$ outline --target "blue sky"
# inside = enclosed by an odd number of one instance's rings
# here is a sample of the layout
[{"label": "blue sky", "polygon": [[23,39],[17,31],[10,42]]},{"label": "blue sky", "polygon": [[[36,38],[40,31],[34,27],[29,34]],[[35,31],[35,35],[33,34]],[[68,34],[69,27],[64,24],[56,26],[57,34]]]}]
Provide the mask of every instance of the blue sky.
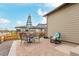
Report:
[{"label": "blue sky", "polygon": [[39,23],[46,23],[45,18],[44,18],[41,16],[53,9],[57,7],[58,6],[54,4],[42,3],[25,3],[27,4],[19,3],[14,4],[16,3],[5,3],[7,4],[3,3],[5,4],[0,4],[0,29],[14,29],[16,25],[17,26],[26,25],[27,18],[29,14],[31,15],[32,19],[32,24],[35,25]]}]

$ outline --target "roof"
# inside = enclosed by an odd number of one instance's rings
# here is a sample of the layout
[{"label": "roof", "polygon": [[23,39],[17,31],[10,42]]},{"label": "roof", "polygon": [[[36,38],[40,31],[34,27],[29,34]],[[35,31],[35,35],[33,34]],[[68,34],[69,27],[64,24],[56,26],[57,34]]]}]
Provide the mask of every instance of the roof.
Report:
[{"label": "roof", "polygon": [[40,28],[47,28],[47,24],[39,24],[35,27]]},{"label": "roof", "polygon": [[29,28],[31,29],[36,29],[36,26],[32,26],[32,27]]},{"label": "roof", "polygon": [[9,30],[0,30],[0,32],[9,32]]},{"label": "roof", "polygon": [[[47,24],[37,24],[39,25],[30,27],[30,29],[42,29],[47,28]],[[17,28],[29,28],[25,26],[16,26],[18,27],[14,27]]]},{"label": "roof", "polygon": [[48,15],[52,13],[66,5],[70,3],[64,3],[62,4],[53,10],[49,11],[47,14],[43,15],[43,17]]},{"label": "roof", "polygon": [[26,28],[26,26],[17,26],[14,28]]}]

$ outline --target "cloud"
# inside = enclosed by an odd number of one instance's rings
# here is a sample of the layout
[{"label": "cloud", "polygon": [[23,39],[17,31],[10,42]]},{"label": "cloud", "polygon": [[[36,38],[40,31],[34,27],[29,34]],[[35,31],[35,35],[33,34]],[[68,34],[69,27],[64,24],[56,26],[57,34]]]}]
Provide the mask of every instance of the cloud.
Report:
[{"label": "cloud", "polygon": [[38,15],[42,16],[48,12],[46,12],[41,10],[43,9],[39,8],[37,12],[38,14]]},{"label": "cloud", "polygon": [[47,22],[47,18],[45,17],[43,17],[41,22],[42,24],[46,24]]},{"label": "cloud", "polygon": [[0,18],[0,24],[6,24],[10,23],[10,20],[4,18]]},{"label": "cloud", "polygon": [[[55,2],[53,3],[44,3],[43,6],[50,8],[52,10],[61,5],[62,4],[64,4],[59,2]],[[40,8],[39,8],[37,12],[38,14],[38,15],[42,16],[48,12],[44,11]],[[46,24],[47,22],[46,18],[44,17],[42,17],[42,21],[41,22],[42,24]]]},{"label": "cloud", "polygon": [[55,8],[61,5],[62,4],[64,3],[56,2],[52,2],[54,3],[46,3],[43,5],[50,8],[54,7]]},{"label": "cloud", "polygon": [[48,11],[43,11],[42,8],[39,8],[37,11],[38,15],[42,16],[48,12],[54,9],[64,3],[56,2],[58,3],[55,2],[53,3],[48,3],[38,4],[38,5],[46,7],[50,10]]},{"label": "cloud", "polygon": [[46,24],[47,22],[46,23],[46,18],[42,16],[48,12],[43,11],[40,7],[37,12],[39,16],[41,16],[42,17],[41,22],[42,24]]}]

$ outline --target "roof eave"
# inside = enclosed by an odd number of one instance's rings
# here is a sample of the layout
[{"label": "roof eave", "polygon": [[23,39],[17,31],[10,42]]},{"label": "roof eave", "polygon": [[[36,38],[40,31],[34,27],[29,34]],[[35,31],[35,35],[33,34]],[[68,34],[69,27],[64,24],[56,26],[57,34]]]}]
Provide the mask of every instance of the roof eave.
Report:
[{"label": "roof eave", "polygon": [[57,10],[67,4],[68,3],[64,3],[62,4],[53,10],[50,11],[46,14],[42,16],[45,17],[46,16]]}]

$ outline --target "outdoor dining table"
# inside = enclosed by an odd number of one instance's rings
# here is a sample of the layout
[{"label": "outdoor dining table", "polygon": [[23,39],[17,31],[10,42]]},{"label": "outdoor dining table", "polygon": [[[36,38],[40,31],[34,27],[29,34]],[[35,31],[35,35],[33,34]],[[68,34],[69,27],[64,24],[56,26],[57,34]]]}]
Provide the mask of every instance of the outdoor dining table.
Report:
[{"label": "outdoor dining table", "polygon": [[33,37],[29,36],[28,35],[27,41],[28,43],[32,43],[32,41]]},{"label": "outdoor dining table", "polygon": [[23,40],[28,42],[26,43],[30,43],[35,42],[35,36],[32,34],[29,35],[25,33],[20,33],[21,42],[22,40],[23,42]]}]

